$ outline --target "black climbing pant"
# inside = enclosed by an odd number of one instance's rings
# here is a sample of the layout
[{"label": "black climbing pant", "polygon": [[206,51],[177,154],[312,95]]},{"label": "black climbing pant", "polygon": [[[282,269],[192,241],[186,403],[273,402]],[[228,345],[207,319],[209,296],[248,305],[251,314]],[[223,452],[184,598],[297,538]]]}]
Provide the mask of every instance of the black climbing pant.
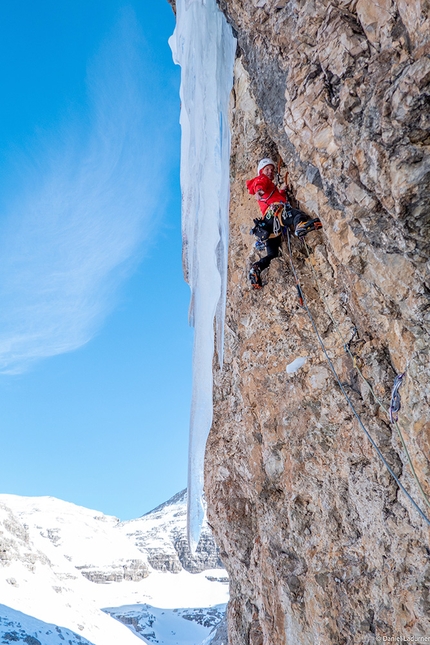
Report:
[{"label": "black climbing pant", "polygon": [[[266,242],[267,255],[254,264],[259,267],[260,271],[266,269],[274,258],[278,257],[282,240],[282,236],[280,235],[274,238],[269,238]],[[309,221],[309,216],[302,211],[292,208],[288,212],[287,217],[282,219],[285,226],[291,226],[292,224],[294,230],[299,223]]]},{"label": "black climbing pant", "polygon": [[295,231],[296,226],[301,222],[306,222],[310,220],[310,217],[305,213],[299,209],[291,208],[288,212],[287,217],[284,221],[286,226],[292,225]]},{"label": "black climbing pant", "polygon": [[280,235],[274,238],[270,238],[266,241],[266,245],[267,255],[254,264],[259,267],[260,271],[264,270],[269,266],[271,261],[278,256],[282,240],[282,236]]}]

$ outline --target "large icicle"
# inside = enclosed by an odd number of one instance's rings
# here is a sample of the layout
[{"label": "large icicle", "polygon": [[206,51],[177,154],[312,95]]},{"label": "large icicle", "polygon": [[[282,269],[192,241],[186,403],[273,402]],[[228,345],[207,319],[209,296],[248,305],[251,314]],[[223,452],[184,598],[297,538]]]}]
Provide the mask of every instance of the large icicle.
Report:
[{"label": "large icicle", "polygon": [[195,327],[193,359],[193,387],[190,429],[188,484],[188,536],[190,545],[193,550],[197,547],[204,515],[203,492],[203,472],[206,441],[211,427],[213,414],[213,390],[212,367],[214,348],[214,322],[216,318],[217,355],[222,365],[224,323],[227,271],[230,135],[228,123],[228,106],[233,77],[233,68],[236,46],[232,31],[215,0],[176,0],[177,20],[176,27],[170,42],[175,62],[181,66],[181,121],[182,132],[181,155],[182,222],[185,274],[191,290],[190,323]]}]

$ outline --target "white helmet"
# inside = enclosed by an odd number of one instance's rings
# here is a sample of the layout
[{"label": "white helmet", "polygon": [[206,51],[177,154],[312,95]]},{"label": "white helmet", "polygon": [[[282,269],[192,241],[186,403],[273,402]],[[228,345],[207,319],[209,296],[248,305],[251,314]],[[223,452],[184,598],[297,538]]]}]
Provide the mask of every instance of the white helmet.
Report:
[{"label": "white helmet", "polygon": [[265,167],[269,165],[273,165],[276,170],[276,165],[274,161],[272,159],[268,158],[263,158],[259,163],[258,165],[257,174],[260,174],[261,170]]}]

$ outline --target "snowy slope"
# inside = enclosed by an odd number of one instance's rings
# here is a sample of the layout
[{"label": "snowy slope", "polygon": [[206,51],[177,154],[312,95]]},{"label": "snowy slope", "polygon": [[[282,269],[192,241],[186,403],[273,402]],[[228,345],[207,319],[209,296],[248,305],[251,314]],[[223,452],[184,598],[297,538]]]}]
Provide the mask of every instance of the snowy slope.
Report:
[{"label": "snowy slope", "polygon": [[31,645],[57,645],[58,641],[63,641],[69,645],[91,645],[91,643],[79,635],[74,633],[69,630],[56,625],[48,624],[2,605],[0,605],[0,636],[2,643],[17,643],[21,642]]},{"label": "snowy slope", "polygon": [[133,632],[146,642],[151,644],[166,645],[194,645],[203,643],[221,621],[225,613],[226,605],[220,605],[209,609],[205,608],[191,609],[161,609],[145,605],[141,607],[135,606],[128,606],[106,609],[107,612],[125,624],[129,624]]},{"label": "snowy slope", "polygon": [[[135,643],[142,642],[161,645],[209,645],[215,633],[216,628],[220,623],[225,612],[226,605],[219,605],[213,608],[181,609],[164,609],[153,607],[149,605],[131,605],[122,607],[105,609],[106,613],[130,628]],[[0,604],[0,642],[6,644],[22,642],[31,645],[93,645],[90,641],[66,628],[53,624],[46,623],[33,617]]]},{"label": "snowy slope", "polygon": [[[149,563],[152,567],[162,570],[178,571],[182,568],[193,573],[215,568],[222,568],[214,540],[207,526],[203,528],[201,536],[196,552],[192,555],[188,546],[187,534],[187,502],[186,491],[182,491],[166,502],[142,517],[122,524],[120,529],[127,537],[132,539],[136,546],[147,553]],[[169,561],[165,556],[169,555]]]},{"label": "snowy slope", "polygon": [[[221,568],[201,570],[218,562],[218,556],[210,536],[195,562],[181,541],[185,534],[186,498],[182,493],[143,518],[122,523],[118,519],[53,498],[28,498],[0,494],[0,604],[46,623],[53,624],[81,636],[94,645],[126,645],[143,641],[138,636],[101,609],[143,604],[168,609],[207,608],[228,602],[228,588],[225,571]],[[1,607],[0,617],[6,618],[6,610]]]},{"label": "snowy slope", "polygon": [[56,552],[54,561],[33,541],[29,528],[16,517],[10,509],[0,502],[0,603],[46,623],[52,623],[80,634],[94,644],[113,645],[119,642],[132,645],[135,641],[126,628],[118,624],[112,625],[112,621],[102,612],[91,591],[92,584],[79,573],[67,558]]}]

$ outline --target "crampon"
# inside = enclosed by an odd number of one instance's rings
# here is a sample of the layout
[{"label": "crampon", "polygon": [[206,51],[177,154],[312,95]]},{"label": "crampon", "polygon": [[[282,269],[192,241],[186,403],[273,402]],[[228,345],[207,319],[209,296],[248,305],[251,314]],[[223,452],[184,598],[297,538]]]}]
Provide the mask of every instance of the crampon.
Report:
[{"label": "crampon", "polygon": [[262,287],[262,283],[261,279],[260,274],[261,273],[259,268],[257,265],[253,265],[250,270],[249,275],[249,279],[253,288],[256,289],[261,289]]},{"label": "crampon", "polygon": [[313,220],[300,222],[296,227],[295,232],[295,236],[301,238],[308,234],[309,232],[321,229],[322,228],[322,224],[319,218],[314,218]]}]

